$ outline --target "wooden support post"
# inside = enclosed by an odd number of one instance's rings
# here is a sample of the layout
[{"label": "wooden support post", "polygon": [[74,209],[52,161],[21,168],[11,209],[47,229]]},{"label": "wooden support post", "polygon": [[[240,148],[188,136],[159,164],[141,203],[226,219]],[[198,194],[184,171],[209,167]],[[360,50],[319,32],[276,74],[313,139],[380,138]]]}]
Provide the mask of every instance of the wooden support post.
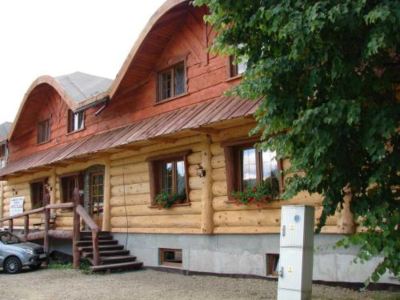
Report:
[{"label": "wooden support post", "polygon": [[202,189],[201,204],[201,229],[202,233],[208,234],[212,234],[214,229],[213,218],[213,212],[214,214],[212,203],[213,198],[212,193],[212,170],[211,161],[212,157],[211,148],[211,138],[207,135],[207,141],[204,145],[204,149],[202,151],[202,159],[201,166],[205,171],[204,184]]},{"label": "wooden support post", "polygon": [[110,231],[110,217],[111,209],[110,205],[111,195],[111,174],[110,170],[111,170],[110,160],[107,158],[105,162],[105,166],[104,187],[104,198],[103,217],[102,230],[105,231]]},{"label": "wooden support post", "polygon": [[99,249],[98,244],[98,233],[96,230],[92,230],[92,237],[93,255],[93,265],[96,266],[100,264]]},{"label": "wooden support post", "polygon": [[26,215],[24,218],[24,236],[26,242],[28,240],[29,228],[29,215]]},{"label": "wooden support post", "polygon": [[[52,170],[51,175],[49,179],[50,193],[50,204],[56,204],[56,168],[53,167]],[[53,211],[50,211],[50,215],[53,215],[53,212],[55,213],[55,210]]]},{"label": "wooden support post", "polygon": [[11,232],[12,234],[13,230],[13,219],[10,219],[9,222],[9,232]]},{"label": "wooden support post", "polygon": [[80,234],[80,217],[78,213],[77,212],[77,206],[80,204],[79,189],[77,188],[76,187],[73,193],[74,206],[73,213],[73,238],[72,242],[73,246],[73,268],[75,269],[79,269],[80,267],[80,253],[77,244],[79,240]]},{"label": "wooden support post", "polygon": [[350,204],[352,196],[350,189],[346,189],[346,194],[344,197],[344,201],[342,210],[340,212],[340,217],[339,217],[337,225],[338,229],[338,233],[347,234],[351,234],[355,233],[355,226],[354,217],[350,209]]},{"label": "wooden support post", "polygon": [[[4,192],[4,183],[2,180],[0,183],[0,219],[4,218],[3,217],[3,209],[4,195],[3,190]],[[3,227],[3,222],[0,222],[0,228]]]},{"label": "wooden support post", "polygon": [[44,246],[44,250],[46,254],[49,254],[49,228],[50,214],[50,210],[46,208],[44,211]]}]

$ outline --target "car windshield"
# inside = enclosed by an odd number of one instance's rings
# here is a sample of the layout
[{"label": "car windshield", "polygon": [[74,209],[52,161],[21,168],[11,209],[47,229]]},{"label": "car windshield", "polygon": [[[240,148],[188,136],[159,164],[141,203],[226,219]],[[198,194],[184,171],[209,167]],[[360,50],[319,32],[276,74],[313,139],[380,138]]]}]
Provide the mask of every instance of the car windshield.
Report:
[{"label": "car windshield", "polygon": [[20,242],[19,238],[12,234],[7,232],[2,232],[4,233],[0,233],[0,241],[4,244],[15,244],[20,243]]}]

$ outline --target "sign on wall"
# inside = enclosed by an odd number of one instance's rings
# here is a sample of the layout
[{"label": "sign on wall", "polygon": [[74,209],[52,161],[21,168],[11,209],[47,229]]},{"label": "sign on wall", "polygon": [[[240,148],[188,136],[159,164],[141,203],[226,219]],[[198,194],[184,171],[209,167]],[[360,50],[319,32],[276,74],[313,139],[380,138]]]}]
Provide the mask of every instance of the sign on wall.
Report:
[{"label": "sign on wall", "polygon": [[24,203],[24,197],[14,197],[10,199],[10,207],[9,212],[10,216],[12,216],[18,214],[23,213]]}]

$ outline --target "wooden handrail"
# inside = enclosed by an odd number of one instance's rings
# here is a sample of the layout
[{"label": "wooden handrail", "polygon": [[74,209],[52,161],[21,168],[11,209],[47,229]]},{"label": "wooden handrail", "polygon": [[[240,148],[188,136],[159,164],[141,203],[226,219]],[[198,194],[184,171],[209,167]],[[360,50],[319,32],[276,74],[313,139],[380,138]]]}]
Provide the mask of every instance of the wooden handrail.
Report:
[{"label": "wooden handrail", "polygon": [[99,228],[98,226],[93,220],[87,212],[83,207],[82,205],[77,205],[76,207],[76,211],[81,218],[82,218],[85,223],[90,229],[92,231],[99,232]]},{"label": "wooden handrail", "polygon": [[0,222],[4,222],[13,219],[21,218],[32,214],[35,214],[43,212],[46,209],[61,209],[72,208],[74,207],[74,203],[72,202],[67,202],[69,203],[53,204],[52,204],[42,207],[28,211],[24,212],[25,213],[18,214],[0,219]]},{"label": "wooden handrail", "polygon": [[0,219],[0,222],[3,222],[18,218],[24,217],[28,215],[40,213],[44,211],[45,209],[45,207],[43,207],[36,209],[32,210],[19,214],[18,214]]}]

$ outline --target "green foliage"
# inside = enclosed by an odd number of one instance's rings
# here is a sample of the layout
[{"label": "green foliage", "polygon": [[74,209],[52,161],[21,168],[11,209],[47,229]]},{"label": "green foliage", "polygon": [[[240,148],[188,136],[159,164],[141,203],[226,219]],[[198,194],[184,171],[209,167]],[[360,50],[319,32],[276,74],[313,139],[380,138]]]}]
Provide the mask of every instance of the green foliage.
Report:
[{"label": "green foliage", "polygon": [[387,270],[400,277],[400,157],[400,103],[396,99],[395,87],[399,81],[400,53],[400,1],[343,0],[339,1],[305,1],[201,0],[195,0],[196,5],[209,5],[210,15],[206,18],[219,33],[212,50],[248,59],[248,68],[241,83],[233,92],[246,99],[263,99],[256,114],[258,125],[253,133],[262,133],[262,148],[275,150],[280,158],[290,158],[292,164],[289,172],[307,174],[303,176],[295,176],[286,182],[284,198],[290,198],[302,190],[321,194],[323,198],[323,211],[319,229],[324,225],[327,216],[334,214],[338,206],[342,207],[345,191],[352,193],[351,210],[364,231],[351,236],[341,242],[341,246],[358,245],[361,262],[379,254],[384,258],[371,277],[375,281]]},{"label": "green foliage", "polygon": [[172,195],[166,192],[162,192],[157,195],[156,194],[155,200],[156,204],[161,207],[166,209],[171,208],[174,204],[179,203],[180,203],[186,199],[186,194],[184,193],[180,193],[172,194]]},{"label": "green foliage", "polygon": [[279,194],[279,181],[275,178],[271,178],[258,184],[254,187],[250,187],[244,190],[245,191],[240,191],[232,192],[232,195],[238,203],[247,205],[251,203],[266,203],[271,201],[275,199]]}]

